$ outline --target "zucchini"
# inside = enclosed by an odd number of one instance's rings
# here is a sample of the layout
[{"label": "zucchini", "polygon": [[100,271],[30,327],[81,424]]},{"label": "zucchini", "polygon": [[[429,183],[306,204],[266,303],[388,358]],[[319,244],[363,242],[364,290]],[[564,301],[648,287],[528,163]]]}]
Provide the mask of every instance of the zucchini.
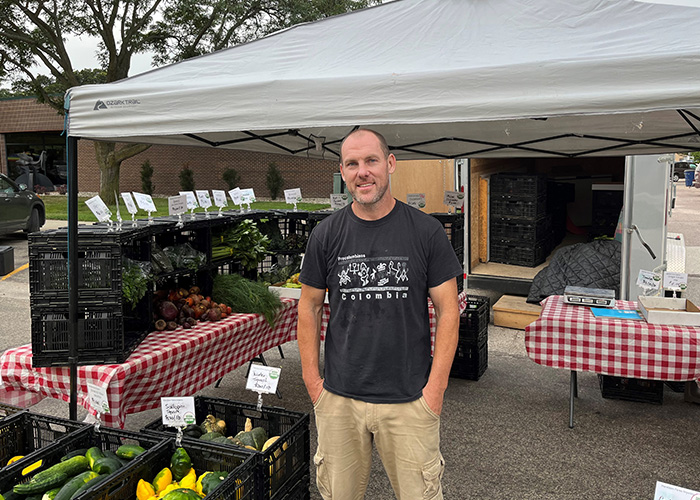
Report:
[{"label": "zucchini", "polygon": [[69,500],[78,489],[85,484],[99,475],[93,471],[86,471],[77,475],[66,482],[54,498],[54,500]]},{"label": "zucchini", "polygon": [[130,460],[145,452],[145,450],[142,446],[125,444],[120,446],[116,451],[116,455],[120,458]]},{"label": "zucchini", "polygon": [[89,470],[89,464],[88,460],[85,456],[79,455],[54,465],[45,470],[38,473],[31,478],[30,483],[36,481],[40,481],[45,478],[49,478],[58,473],[62,473],[70,478],[82,472]]},{"label": "zucchini", "polygon": [[81,495],[84,491],[98,483],[109,477],[109,475],[99,475],[94,478],[89,480],[79,487],[75,492],[70,498],[73,499]]},{"label": "zucchini", "polygon": [[88,452],[86,448],[82,448],[80,449],[74,450],[68,453],[60,459],[61,462],[65,461],[75,456],[84,455]]},{"label": "zucchini", "polygon": [[90,469],[94,469],[94,463],[99,459],[104,457],[102,450],[98,447],[91,447],[86,451],[85,455],[88,460],[89,465]]},{"label": "zucchini", "polygon": [[20,495],[31,495],[45,492],[51,489],[63,485],[69,478],[64,472],[56,472],[37,480],[35,475],[29,482],[18,484],[13,487],[13,492]]},{"label": "zucchini", "polygon": [[123,459],[118,457],[114,451],[110,450],[104,450],[104,456],[107,458],[113,458],[117,460],[123,465],[127,465],[129,462],[129,460]]},{"label": "zucchini", "polygon": [[25,500],[26,498],[25,496],[17,494],[11,489],[1,494],[3,495],[0,495],[6,500]]},{"label": "zucchini", "polygon": [[59,492],[61,488],[56,488],[46,491],[42,497],[42,500],[54,500],[55,496]]},{"label": "zucchini", "polygon": [[114,472],[122,467],[122,463],[118,459],[110,457],[103,457],[96,460],[92,467],[92,470],[100,475],[105,474],[110,474]]}]

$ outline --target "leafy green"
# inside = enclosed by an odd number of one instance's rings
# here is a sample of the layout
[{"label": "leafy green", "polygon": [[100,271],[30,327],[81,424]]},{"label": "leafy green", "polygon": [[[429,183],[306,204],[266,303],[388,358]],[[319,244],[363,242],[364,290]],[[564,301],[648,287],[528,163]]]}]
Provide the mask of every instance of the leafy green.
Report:
[{"label": "leafy green", "polygon": [[123,259],[122,276],[122,294],[126,302],[131,305],[132,309],[135,308],[138,303],[147,293],[149,284],[151,281],[151,267],[149,262],[139,262],[126,258]]},{"label": "leafy green", "polygon": [[268,250],[270,240],[259,231],[255,222],[249,219],[246,219],[234,227],[226,230],[220,234],[212,237],[212,260],[216,260],[229,257],[233,257],[239,260],[245,270],[252,270],[257,268],[258,263],[262,261],[270,252]]},{"label": "leafy green", "polygon": [[270,326],[274,326],[275,318],[282,305],[279,297],[268,289],[265,284],[249,280],[237,274],[218,275],[213,279],[212,299],[218,303],[224,303],[231,308],[233,312],[262,314]]}]

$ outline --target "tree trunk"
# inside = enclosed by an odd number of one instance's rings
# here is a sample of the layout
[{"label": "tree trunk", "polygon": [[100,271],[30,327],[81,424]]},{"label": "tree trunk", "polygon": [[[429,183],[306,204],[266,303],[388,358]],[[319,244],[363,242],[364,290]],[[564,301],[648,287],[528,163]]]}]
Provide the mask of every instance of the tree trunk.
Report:
[{"label": "tree trunk", "polygon": [[136,155],[148,149],[151,145],[143,144],[129,144],[117,150],[116,143],[95,141],[95,150],[97,162],[100,170],[100,189],[99,194],[101,198],[107,205],[111,205],[115,203],[115,193],[120,193],[120,166],[123,161]]}]

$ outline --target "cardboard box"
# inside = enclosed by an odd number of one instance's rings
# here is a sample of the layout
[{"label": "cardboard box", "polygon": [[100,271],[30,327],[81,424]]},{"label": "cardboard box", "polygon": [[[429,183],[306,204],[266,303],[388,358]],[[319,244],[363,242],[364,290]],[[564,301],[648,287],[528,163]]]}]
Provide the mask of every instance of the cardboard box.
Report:
[{"label": "cardboard box", "polygon": [[[268,289],[282,298],[293,298],[298,300],[301,295],[301,288],[290,288],[272,285],[268,287]],[[328,293],[326,293],[324,302],[328,304]]]},{"label": "cardboard box", "polygon": [[700,309],[692,302],[686,299],[676,298],[654,297],[638,296],[638,302],[639,308],[648,323],[654,324],[682,325],[687,326],[700,326]]}]

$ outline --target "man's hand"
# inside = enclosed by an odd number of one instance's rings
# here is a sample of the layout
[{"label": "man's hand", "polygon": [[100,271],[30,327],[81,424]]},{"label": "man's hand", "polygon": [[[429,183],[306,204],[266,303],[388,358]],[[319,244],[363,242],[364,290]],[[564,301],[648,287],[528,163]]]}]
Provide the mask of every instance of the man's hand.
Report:
[{"label": "man's hand", "polygon": [[432,387],[429,382],[423,389],[422,393],[424,399],[426,403],[429,407],[435,414],[440,415],[442,410],[443,403],[444,397],[444,390],[436,389]]},{"label": "man's hand", "polygon": [[319,377],[319,378],[313,381],[307,382],[305,380],[307,391],[311,399],[313,405],[315,405],[322,392],[323,388],[323,379]]}]

